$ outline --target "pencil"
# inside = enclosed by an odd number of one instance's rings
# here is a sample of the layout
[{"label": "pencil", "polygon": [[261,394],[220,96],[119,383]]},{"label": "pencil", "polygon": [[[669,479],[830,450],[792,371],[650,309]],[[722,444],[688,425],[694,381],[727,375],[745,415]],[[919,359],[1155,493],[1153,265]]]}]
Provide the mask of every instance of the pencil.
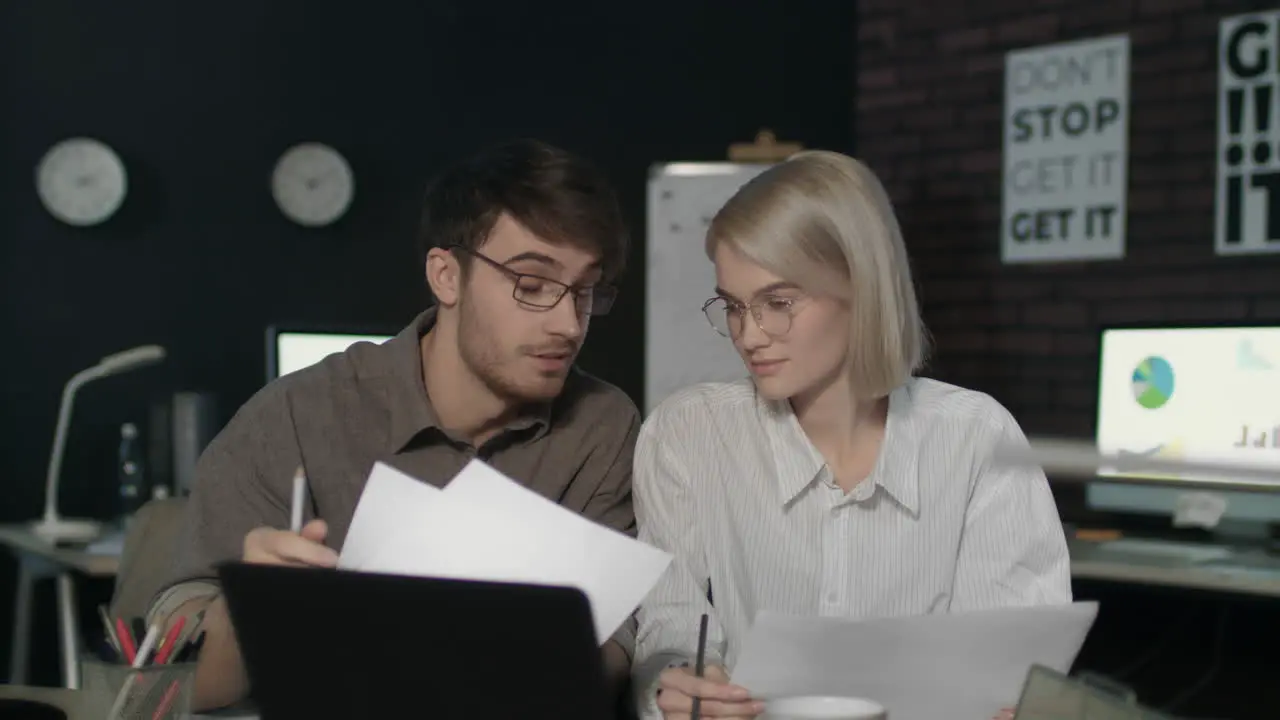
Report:
[{"label": "pencil", "polygon": [[292,491],[291,517],[290,530],[294,533],[299,533],[302,527],[303,511],[307,480],[303,467],[299,465],[293,478]]},{"label": "pencil", "polygon": [[[703,678],[705,671],[705,654],[707,639],[709,615],[705,613],[701,615],[698,643],[695,666],[695,673],[696,677]],[[692,700],[692,706],[690,720],[700,720],[701,714],[701,697],[694,697]]]},{"label": "pencil", "polygon": [[158,647],[155,659],[155,664],[165,664],[174,653],[179,638],[183,630],[186,620],[186,616],[179,616],[166,634]]}]

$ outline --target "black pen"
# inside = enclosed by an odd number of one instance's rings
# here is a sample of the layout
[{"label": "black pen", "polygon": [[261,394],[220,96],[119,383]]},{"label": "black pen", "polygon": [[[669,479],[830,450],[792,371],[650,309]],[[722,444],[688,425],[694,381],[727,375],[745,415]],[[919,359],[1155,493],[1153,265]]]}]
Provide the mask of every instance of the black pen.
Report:
[{"label": "black pen", "polygon": [[[706,648],[709,616],[704,613],[701,617],[695,667],[695,676],[699,678],[703,678],[705,671],[705,652]],[[692,700],[692,706],[690,720],[700,720],[701,707],[700,705],[701,697],[694,697]]]},{"label": "black pen", "polygon": [[130,622],[130,630],[136,643],[140,646],[148,631],[145,618],[141,617],[133,617]]},{"label": "black pen", "polygon": [[189,640],[185,646],[181,649],[171,662],[176,663],[182,663],[194,661],[205,639],[205,633],[201,632],[198,637]]}]

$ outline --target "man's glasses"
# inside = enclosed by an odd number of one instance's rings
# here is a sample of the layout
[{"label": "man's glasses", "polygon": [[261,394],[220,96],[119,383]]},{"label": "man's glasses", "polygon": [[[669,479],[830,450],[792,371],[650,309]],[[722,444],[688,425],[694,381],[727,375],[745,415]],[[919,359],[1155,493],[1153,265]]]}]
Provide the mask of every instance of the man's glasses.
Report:
[{"label": "man's glasses", "polygon": [[582,315],[601,316],[608,314],[617,298],[617,288],[609,285],[598,285],[587,287],[576,287],[553,279],[531,274],[517,272],[480,252],[453,244],[449,249],[461,252],[486,263],[513,281],[513,298],[521,305],[533,309],[548,310],[557,306],[566,295],[572,291],[576,310]]},{"label": "man's glasses", "polygon": [[742,333],[744,319],[749,313],[759,329],[767,335],[775,338],[784,335],[790,330],[798,298],[767,296],[751,303],[742,303],[719,297],[709,299],[702,307],[703,312],[712,327],[720,334],[726,337],[736,337]]}]

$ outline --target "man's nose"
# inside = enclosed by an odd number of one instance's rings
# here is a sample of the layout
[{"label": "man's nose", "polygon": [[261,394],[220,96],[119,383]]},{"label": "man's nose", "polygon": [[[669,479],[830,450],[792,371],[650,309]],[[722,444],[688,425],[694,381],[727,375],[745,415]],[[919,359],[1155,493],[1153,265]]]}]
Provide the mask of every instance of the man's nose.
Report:
[{"label": "man's nose", "polygon": [[579,311],[576,296],[570,291],[564,295],[556,305],[547,311],[548,319],[548,331],[555,335],[573,339],[580,338],[584,331],[587,320],[585,314]]}]

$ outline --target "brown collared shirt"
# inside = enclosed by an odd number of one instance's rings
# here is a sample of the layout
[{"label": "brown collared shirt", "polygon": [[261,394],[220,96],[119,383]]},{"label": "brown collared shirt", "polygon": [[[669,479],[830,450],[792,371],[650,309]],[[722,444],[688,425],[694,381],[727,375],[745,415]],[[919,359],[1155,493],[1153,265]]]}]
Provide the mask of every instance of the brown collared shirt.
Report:
[{"label": "brown collared shirt", "polygon": [[[216,592],[216,564],[241,558],[245,535],[258,526],[289,527],[292,479],[299,465],[306,471],[310,496],[305,518],[322,517],[330,527],[325,543],[339,552],[373,463],[382,461],[434,486],[444,487],[470,459],[478,458],[538,493],[594,521],[633,536],[635,529],[631,492],[632,457],[640,419],[634,403],[620,389],[574,369],[561,395],[548,405],[516,421],[477,449],[440,426],[424,386],[420,340],[435,320],[430,308],[399,334],[382,345],[360,343],[313,366],[275,380],[252,397],[212,441],[199,460],[171,580],[153,604],[151,616],[162,616],[193,598]],[[634,641],[629,622],[615,637],[630,654]]]}]

